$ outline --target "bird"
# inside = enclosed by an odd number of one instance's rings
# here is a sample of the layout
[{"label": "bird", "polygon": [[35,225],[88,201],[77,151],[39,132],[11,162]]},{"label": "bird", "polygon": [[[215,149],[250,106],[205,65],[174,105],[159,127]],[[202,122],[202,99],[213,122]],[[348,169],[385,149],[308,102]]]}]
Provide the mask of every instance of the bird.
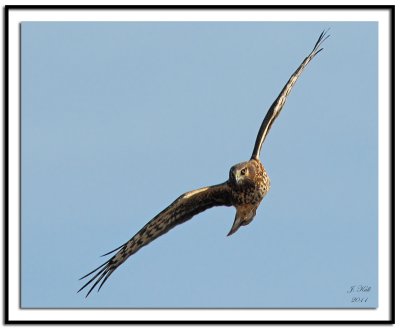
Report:
[{"label": "bird", "polygon": [[103,255],[115,254],[104,263],[79,279],[82,280],[92,276],[78,291],[78,293],[87,287],[90,287],[86,295],[87,298],[97,285],[99,291],[113,272],[131,256],[137,252],[143,247],[169,231],[176,226],[187,221],[196,215],[210,208],[218,206],[235,206],[236,214],[228,236],[232,235],[242,226],[250,224],[255,217],[257,209],[263,199],[270,189],[270,179],[260,159],[261,148],[272,125],[284,106],[287,98],[297,80],[310,61],[322,50],[321,45],[330,35],[326,34],[329,29],[323,31],[309,54],[291,76],[276,99],[272,104],[266,114],[259,129],[250,159],[232,166],[229,171],[228,180],[220,184],[204,187],[187,192],[181,195],[166,208],[153,218],[129,240],[117,248]]}]

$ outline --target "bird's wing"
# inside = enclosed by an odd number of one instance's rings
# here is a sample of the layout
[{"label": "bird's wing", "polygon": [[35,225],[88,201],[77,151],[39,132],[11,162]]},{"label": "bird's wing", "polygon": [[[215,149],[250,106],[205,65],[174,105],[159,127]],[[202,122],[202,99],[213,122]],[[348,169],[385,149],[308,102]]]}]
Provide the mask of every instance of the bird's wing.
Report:
[{"label": "bird's wing", "polygon": [[110,254],[116,251],[118,252],[103,264],[80,279],[83,279],[93,274],[93,276],[78,292],[93,283],[86,296],[87,297],[96,286],[100,283],[98,291],[113,272],[119,266],[129,257],[141,248],[167,232],[174,227],[190,219],[195,215],[209,208],[216,206],[232,206],[230,188],[227,182],[222,184],[202,188],[185,193],[178,198],[169,206],[151,220],[137,233],[128,241],[121,246],[103,256]]},{"label": "bird's wing", "polygon": [[279,114],[285,103],[286,99],[295,83],[307,65],[323,48],[320,48],[321,44],[328,38],[327,31],[323,31],[319,37],[313,49],[310,54],[306,57],[297,69],[292,75],[282,90],[277,98],[273,103],[269,109],[262,123],[257,136],[253,151],[251,158],[254,159],[259,159],[259,157],[262,145],[267,135],[272,124],[276,118]]}]

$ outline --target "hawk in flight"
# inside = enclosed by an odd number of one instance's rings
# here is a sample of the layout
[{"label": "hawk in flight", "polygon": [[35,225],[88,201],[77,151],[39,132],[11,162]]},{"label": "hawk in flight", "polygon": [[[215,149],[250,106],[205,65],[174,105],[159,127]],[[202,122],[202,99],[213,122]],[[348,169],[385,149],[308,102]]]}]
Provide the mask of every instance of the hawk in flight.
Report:
[{"label": "hawk in flight", "polygon": [[308,63],[322,50],[321,45],[329,36],[326,31],[322,32],[310,54],[306,57],[290,78],[268,111],[262,123],[258,133],[250,160],[235,165],[230,168],[228,180],[221,184],[201,188],[183,194],[165,209],[152,219],[126,243],[102,256],[105,256],[116,252],[111,258],[97,268],[80,279],[93,275],[90,279],[78,292],[89,286],[90,288],[85,297],[87,297],[98,284],[98,291],[114,271],[132,255],[140,249],[176,226],[185,222],[197,214],[215,206],[234,206],[236,210],[236,215],[228,236],[236,232],[241,226],[248,225],[254,218],[258,207],[270,188],[270,180],[259,158],[262,145],[274,121],[281,111],[292,88]]}]

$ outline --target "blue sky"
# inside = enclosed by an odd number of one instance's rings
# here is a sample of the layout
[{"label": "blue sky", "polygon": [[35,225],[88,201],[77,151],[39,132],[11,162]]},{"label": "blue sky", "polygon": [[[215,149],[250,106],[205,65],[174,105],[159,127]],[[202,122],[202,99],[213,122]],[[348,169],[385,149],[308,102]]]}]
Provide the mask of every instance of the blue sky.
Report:
[{"label": "blue sky", "polygon": [[[377,91],[377,23],[326,22],[304,23],[231,22],[131,23],[22,23],[22,69],[21,124],[22,132],[21,307],[50,308],[121,307],[162,308],[205,307],[377,307],[377,276],[377,139],[378,104]],[[271,179],[271,190],[262,203],[253,222],[230,237],[226,237],[234,218],[234,208],[214,208],[175,228],[138,252],[115,271],[99,293],[94,293],[88,298],[76,292],[83,283],[77,279],[105,261],[99,256],[130,239],[142,226],[184,192],[225,181],[231,166],[250,157],[258,129],[267,110],[293,72],[312,48],[321,31],[329,27],[331,36],[324,44],[324,50],[309,65],[298,81],[264,143],[261,159]],[[353,285],[372,286],[369,293],[347,293]],[[353,303],[355,297],[368,298],[365,303]]]}]

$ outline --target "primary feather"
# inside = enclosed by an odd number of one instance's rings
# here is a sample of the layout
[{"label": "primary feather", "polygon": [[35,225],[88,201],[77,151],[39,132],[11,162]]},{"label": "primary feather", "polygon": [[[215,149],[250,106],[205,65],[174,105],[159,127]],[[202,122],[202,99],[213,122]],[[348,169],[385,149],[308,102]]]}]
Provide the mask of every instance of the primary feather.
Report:
[{"label": "primary feather", "polygon": [[99,283],[98,291],[118,266],[119,266],[129,257],[135,253],[140,249],[179,224],[183,223],[197,214],[215,206],[231,206],[232,204],[230,189],[227,182],[225,183],[208,187],[201,188],[184,194],[179,197],[170,205],[151,220],[137,233],[128,241],[116,249],[104,255],[107,255],[118,250],[116,254],[107,261],[94,270],[82,277],[81,280],[95,273],[96,273],[78,292],[82,290],[93,282],[91,287],[86,296],[88,296]]},{"label": "primary feather", "polygon": [[321,44],[328,38],[327,31],[323,31],[319,37],[312,51],[303,61],[287,82],[278,96],[269,109],[262,123],[258,133],[252,154],[251,159],[258,159],[261,151],[262,145],[275,119],[276,119],[283,107],[289,94],[297,80],[307,65],[323,48],[320,48]]}]

